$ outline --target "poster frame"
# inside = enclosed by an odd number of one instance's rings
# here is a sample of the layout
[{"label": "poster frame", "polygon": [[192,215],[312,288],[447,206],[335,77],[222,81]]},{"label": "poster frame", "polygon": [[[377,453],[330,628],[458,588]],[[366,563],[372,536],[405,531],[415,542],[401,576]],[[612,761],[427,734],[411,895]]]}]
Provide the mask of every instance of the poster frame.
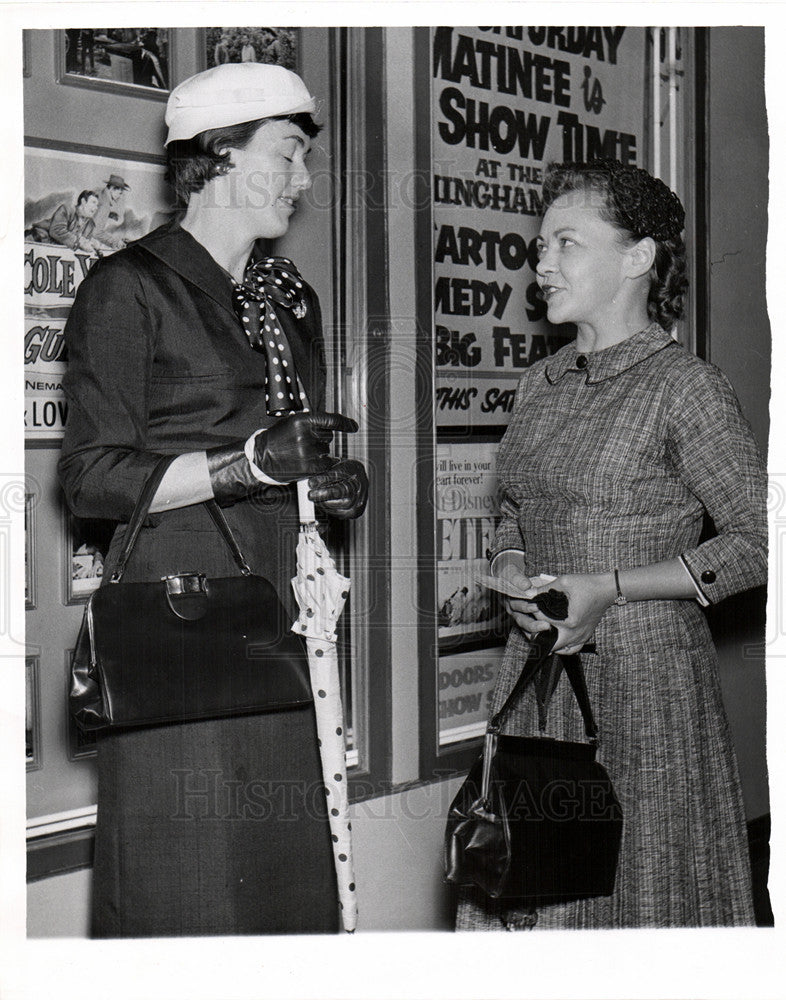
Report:
[{"label": "poster frame", "polygon": [[23,29],[22,34],[22,72],[23,78],[30,78],[32,75],[31,52],[31,48],[30,29]]},{"label": "poster frame", "polygon": [[685,168],[688,187],[692,194],[692,204],[689,208],[691,222],[688,228],[688,235],[692,286],[690,321],[693,335],[689,346],[699,358],[711,361],[711,349],[709,276],[711,271],[709,227],[709,191],[708,174],[709,44],[707,27],[694,27],[693,34],[691,69],[693,76],[693,86],[687,101],[691,127],[695,137],[692,156],[686,158]]},{"label": "poster frame", "polygon": [[41,655],[25,655],[25,681],[26,697],[25,726],[26,738],[29,731],[31,751],[29,756],[26,749],[26,768],[28,772],[42,769],[43,765],[42,745],[40,667]]},{"label": "poster frame", "polygon": [[173,28],[159,29],[167,31],[167,49],[168,87],[164,89],[138,84],[112,80],[98,79],[71,72],[66,69],[66,28],[54,29],[55,61],[55,73],[57,82],[63,85],[72,86],[110,94],[115,94],[159,101],[166,101],[172,88],[173,68],[176,64],[176,33]]},{"label": "poster frame", "polygon": [[37,606],[37,572],[36,555],[37,549],[36,526],[36,519],[37,495],[33,492],[25,492],[24,505],[25,555],[25,610],[34,610]]},{"label": "poster frame", "polygon": [[[691,29],[691,57],[688,69],[693,76],[684,94],[685,128],[696,128],[696,142],[684,161],[686,208],[696,219],[688,231],[694,289],[693,305],[686,318],[685,335],[689,348],[705,359],[710,354],[705,319],[707,312],[707,245],[702,220],[706,218],[706,187],[703,174],[706,163],[706,38],[702,29]],[[428,780],[469,768],[477,753],[478,739],[455,746],[440,747],[436,675],[442,646],[436,638],[437,589],[435,573],[423,572],[419,583],[419,622],[421,779]],[[416,121],[416,174],[430,178],[432,170],[432,39],[430,27],[414,28],[414,66],[413,85]],[[434,362],[434,292],[432,267],[418,269],[416,280],[416,311],[419,333],[418,371],[424,362],[430,370],[418,383],[419,398],[429,400],[434,411],[438,370]],[[429,426],[418,429],[418,501],[421,511],[432,509],[437,445],[462,430],[466,441],[477,431],[498,429],[484,426],[453,427],[436,415]],[[415,251],[417,259],[433,261],[434,242],[431,201],[424,198],[415,211]],[[417,533],[421,566],[436,568],[435,519],[425,514],[418,518]],[[648,159],[646,106],[641,152]]]},{"label": "poster frame", "polygon": [[[437,667],[439,655],[436,541],[435,470],[438,430],[434,413],[436,370],[434,363],[434,310],[433,269],[432,265],[416,269],[415,297],[417,331],[415,375],[417,400],[432,417],[418,421],[416,448],[416,489],[418,509],[431,515],[417,517],[417,540],[419,564],[422,570],[418,575],[418,605],[420,609],[418,630],[420,765],[421,780],[450,777],[469,768],[477,756],[481,740],[476,738],[455,744],[439,745]],[[415,119],[415,175],[429,179],[432,167],[431,115],[431,27],[415,27],[413,34],[414,55],[413,88]],[[414,208],[415,259],[433,261],[434,245],[431,198],[420,198]],[[455,428],[445,428],[446,434],[466,441],[468,435]]]}]

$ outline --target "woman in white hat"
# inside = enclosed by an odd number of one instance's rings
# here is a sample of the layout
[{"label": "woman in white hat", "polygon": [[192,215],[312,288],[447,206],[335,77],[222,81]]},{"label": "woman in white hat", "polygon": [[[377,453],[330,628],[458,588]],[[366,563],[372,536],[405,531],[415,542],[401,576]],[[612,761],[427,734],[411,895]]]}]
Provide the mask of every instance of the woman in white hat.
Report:
[{"label": "woman in white hat", "polygon": [[[170,96],[166,112],[168,175],[182,211],[177,219],[97,264],[80,287],[67,325],[69,418],[59,469],[68,503],[77,515],[127,521],[141,489],[161,455],[175,453],[132,554],[124,581],[150,581],[188,568],[223,577],[239,572],[201,501],[217,499],[252,571],[271,580],[295,618],[288,580],[293,576],[297,519],[293,480],[309,477],[311,496],[323,514],[344,519],[362,514],[368,491],[363,465],[327,455],[333,431],[356,431],[354,420],[324,411],[325,371],[318,300],[290,261],[256,255],[255,241],[284,235],[300,197],[311,185],[305,158],[319,129],[312,117],[315,102],[298,76],[276,65],[224,64],[181,83]],[[125,936],[329,932],[337,930],[335,883],[312,708],[114,732],[98,738],[99,791],[94,872],[93,936]],[[120,526],[107,555],[105,580],[110,576],[125,532]]]}]

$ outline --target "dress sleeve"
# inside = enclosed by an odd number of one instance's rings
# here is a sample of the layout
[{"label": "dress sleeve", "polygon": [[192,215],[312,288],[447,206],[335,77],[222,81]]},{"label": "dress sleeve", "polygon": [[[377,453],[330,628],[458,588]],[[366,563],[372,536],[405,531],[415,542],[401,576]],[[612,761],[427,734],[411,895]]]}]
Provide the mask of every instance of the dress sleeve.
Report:
[{"label": "dress sleeve", "polygon": [[749,424],[742,414],[734,392],[726,376],[715,366],[702,363],[694,368],[678,389],[676,402],[669,421],[669,456],[675,470],[712,519],[717,533],[716,537],[682,553],[682,559],[698,588],[710,603],[715,603],[730,595],[767,582],[766,470]]},{"label": "dress sleeve", "polygon": [[[518,521],[519,505],[502,483],[499,489],[500,518],[493,541],[486,554],[490,563],[499,554],[506,550],[526,551],[526,544]],[[519,381],[517,388],[514,406],[509,425],[509,429],[503,438],[497,453],[497,467],[499,472],[501,455],[505,452],[506,440],[510,438],[510,431],[524,418],[522,414],[526,393],[525,383],[529,373],[525,373]]]},{"label": "dress sleeve", "polygon": [[513,550],[524,551],[526,547],[517,518],[518,507],[506,492],[502,491],[500,497],[500,506],[501,518],[498,524],[494,538],[487,553],[488,560],[492,562],[495,556],[506,550]]},{"label": "dress sleeve", "polygon": [[64,331],[69,364],[63,385],[69,409],[58,473],[69,505],[77,516],[128,520],[141,489],[161,454],[147,449],[149,399],[155,339],[145,299],[143,283],[132,258],[111,257],[97,264],[79,288]]}]

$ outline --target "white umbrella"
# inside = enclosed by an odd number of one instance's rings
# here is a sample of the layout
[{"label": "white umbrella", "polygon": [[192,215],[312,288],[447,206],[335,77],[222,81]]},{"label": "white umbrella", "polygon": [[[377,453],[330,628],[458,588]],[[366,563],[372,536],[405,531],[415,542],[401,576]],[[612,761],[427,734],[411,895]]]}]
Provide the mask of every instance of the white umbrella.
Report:
[{"label": "white umbrella", "polygon": [[348,803],[344,721],[339,678],[336,639],[336,623],[342,612],[351,582],[336,570],[333,560],[318,531],[313,504],[308,498],[308,482],[298,483],[300,529],[297,547],[297,572],[291,583],[301,613],[291,630],[305,637],[316,713],[317,730],[328,809],[343,926],[347,932],[354,932],[357,921],[357,908]]}]

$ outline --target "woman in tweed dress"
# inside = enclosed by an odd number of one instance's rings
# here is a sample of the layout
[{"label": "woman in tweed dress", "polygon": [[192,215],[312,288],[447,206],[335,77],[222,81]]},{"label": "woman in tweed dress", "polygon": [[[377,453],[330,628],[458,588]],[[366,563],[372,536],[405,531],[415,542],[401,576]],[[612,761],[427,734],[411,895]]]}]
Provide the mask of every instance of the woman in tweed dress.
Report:
[{"label": "woman in tweed dress", "polygon": [[[509,601],[513,624],[491,711],[497,710],[519,674],[533,632],[558,625],[557,651],[576,652],[591,639],[597,652],[581,654],[590,696],[600,730],[599,760],[606,766],[623,806],[624,829],[614,895],[530,910],[493,902],[479,892],[461,891],[457,923],[459,929],[678,927],[750,925],[754,923],[743,808],[735,756],[721,697],[715,651],[701,607],[766,581],[766,474],[749,426],[724,375],[677,344],[668,332],[680,317],[686,288],[682,206],[674,194],[644,171],[611,161],[551,166],[544,185],[545,214],[539,238],[538,279],[552,323],[576,323],[578,339],[525,371],[518,388],[515,409],[497,459],[503,514],[492,552],[492,572],[516,581],[529,596],[553,586],[569,595],[568,620],[551,623],[530,600]],[[581,717],[568,683],[558,685],[549,710],[548,734],[560,739],[582,740]],[[507,731],[527,735],[538,733],[534,694],[530,689],[518,704]],[[705,511],[713,520],[717,536],[698,544]],[[543,572],[558,577],[552,584],[529,589],[529,579]]]}]

